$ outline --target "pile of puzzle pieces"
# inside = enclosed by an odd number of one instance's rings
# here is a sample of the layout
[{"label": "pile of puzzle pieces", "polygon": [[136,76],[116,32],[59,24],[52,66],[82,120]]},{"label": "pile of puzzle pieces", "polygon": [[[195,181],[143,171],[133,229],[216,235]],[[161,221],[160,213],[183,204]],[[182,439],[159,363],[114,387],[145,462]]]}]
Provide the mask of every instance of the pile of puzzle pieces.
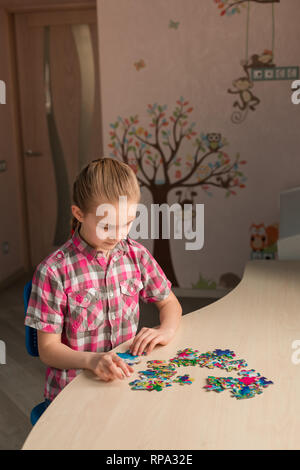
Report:
[{"label": "pile of puzzle pieces", "polygon": [[265,388],[274,382],[268,381],[265,377],[261,377],[261,375],[253,369],[250,370],[240,370],[237,374],[241,376],[237,378],[227,377],[215,377],[209,376],[207,379],[208,384],[204,386],[208,391],[213,390],[217,392],[221,392],[226,389],[230,389],[232,394],[235,398],[240,399],[251,398],[258,394],[264,393],[263,392],[262,388]]},{"label": "pile of puzzle pieces", "polygon": [[236,356],[234,352],[227,349],[226,350],[216,349],[212,352],[210,351],[206,353],[196,354],[200,352],[198,350],[194,350],[190,348],[186,348],[186,349],[178,351],[176,357],[170,359],[170,362],[180,367],[181,365],[186,366],[193,366],[198,365],[201,367],[206,367],[211,369],[216,367],[225,370],[229,372],[233,370],[239,370],[243,367],[247,367],[247,362],[243,359],[235,360],[234,357]]},{"label": "pile of puzzle pieces", "polygon": [[[186,366],[197,366],[209,368],[218,368],[229,372],[235,370],[239,376],[238,378],[228,377],[218,377],[208,376],[207,383],[204,388],[209,391],[213,390],[219,392],[230,389],[233,396],[238,399],[251,398],[258,394],[262,393],[263,389],[274,383],[268,380],[253,369],[249,370],[243,368],[249,366],[244,359],[235,359],[236,356],[234,352],[228,349],[217,349],[203,353],[186,347],[184,350],[179,350],[174,358],[171,358],[168,362],[159,360],[147,361],[147,370],[138,371],[139,378],[129,383],[131,389],[136,390],[160,391],[164,388],[170,387],[174,383],[179,383],[180,385],[191,384],[195,380],[187,374],[177,376],[177,367]],[[124,353],[117,353],[126,362],[131,365],[141,362],[139,356],[132,356],[129,350]]]},{"label": "pile of puzzle pieces", "polygon": [[134,381],[129,383],[132,389],[137,390],[154,390],[161,391],[163,388],[172,386],[173,383],[179,383],[180,385],[191,384],[194,379],[190,379],[188,375],[178,376],[175,378],[173,378],[177,373],[176,367],[173,365],[164,361],[155,360],[151,361],[147,361],[147,370],[138,371],[139,376],[140,378]]}]

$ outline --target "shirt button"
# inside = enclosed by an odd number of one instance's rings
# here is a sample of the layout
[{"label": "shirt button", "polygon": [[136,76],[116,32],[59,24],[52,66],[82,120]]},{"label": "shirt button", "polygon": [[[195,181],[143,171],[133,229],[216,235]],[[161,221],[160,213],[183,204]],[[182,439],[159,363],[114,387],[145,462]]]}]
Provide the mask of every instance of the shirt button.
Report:
[{"label": "shirt button", "polygon": [[110,298],[112,298],[114,294],[112,293],[114,292],[110,292],[109,295]]}]

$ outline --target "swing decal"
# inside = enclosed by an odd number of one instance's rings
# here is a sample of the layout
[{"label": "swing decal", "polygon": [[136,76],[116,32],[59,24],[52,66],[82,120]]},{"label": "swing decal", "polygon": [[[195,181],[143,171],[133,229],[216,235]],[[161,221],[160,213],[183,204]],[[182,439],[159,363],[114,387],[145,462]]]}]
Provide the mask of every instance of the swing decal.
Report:
[{"label": "swing decal", "polygon": [[[236,124],[243,122],[246,118],[249,110],[255,112],[261,101],[254,90],[254,82],[265,81],[292,80],[298,79],[299,75],[299,66],[276,66],[274,61],[275,37],[275,3],[279,4],[281,0],[214,0],[220,10],[220,16],[231,16],[246,10],[246,36],[245,59],[240,61],[244,74],[233,80],[232,87],[227,89],[228,94],[236,95],[233,104],[234,110],[231,115],[231,121]],[[249,58],[248,47],[248,43],[250,24],[250,3],[269,5],[271,8],[272,34],[271,41],[271,48],[262,49],[257,53],[253,53]]]},{"label": "swing decal", "polygon": [[252,68],[251,73],[251,81],[260,81],[281,80],[293,80],[299,78],[299,66],[289,66],[275,67],[275,65],[273,69],[264,68],[256,69]]}]

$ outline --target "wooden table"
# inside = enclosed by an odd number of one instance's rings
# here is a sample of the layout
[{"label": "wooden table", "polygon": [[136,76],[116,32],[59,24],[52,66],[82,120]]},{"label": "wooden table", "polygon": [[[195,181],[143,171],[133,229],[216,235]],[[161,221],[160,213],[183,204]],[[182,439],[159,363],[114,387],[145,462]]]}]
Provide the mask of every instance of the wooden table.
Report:
[{"label": "wooden table", "polygon": [[[134,367],[136,371],[145,369],[147,360],[160,359],[167,360],[175,355],[178,349],[189,347],[205,352],[217,348],[229,348],[235,351],[238,358],[247,359],[249,368],[255,369],[273,382],[262,394],[250,399],[238,400],[232,397],[229,390],[218,393],[203,389],[207,375],[222,376],[236,376],[236,372],[229,373],[221,370],[196,367],[181,367],[178,371],[189,374],[196,379],[192,385],[181,386],[177,384],[160,392],[132,391],[127,383],[139,377],[137,371],[128,378],[107,383],[96,380],[90,372],[84,371],[61,392],[35,425],[26,440],[23,449],[147,449],[177,450],[208,449],[300,449],[300,367],[292,362],[292,342],[300,338],[300,261],[255,260],[247,263],[242,280],[234,290],[213,304],[184,316],[176,336],[167,346],[157,346],[149,356],[142,356],[142,362]],[[114,349],[119,352],[126,351],[130,341]]]}]

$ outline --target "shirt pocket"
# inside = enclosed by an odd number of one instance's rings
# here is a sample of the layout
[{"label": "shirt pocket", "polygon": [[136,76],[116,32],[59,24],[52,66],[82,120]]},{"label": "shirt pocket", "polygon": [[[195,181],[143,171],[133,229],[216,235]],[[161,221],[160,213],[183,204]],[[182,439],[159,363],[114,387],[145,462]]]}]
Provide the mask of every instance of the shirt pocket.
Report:
[{"label": "shirt pocket", "polygon": [[143,288],[143,284],[140,278],[136,278],[134,279],[130,279],[124,280],[120,282],[120,287],[122,303],[122,309],[125,320],[126,319],[132,318],[135,313],[138,313],[139,295],[139,291]]},{"label": "shirt pocket", "polygon": [[74,332],[81,332],[94,330],[100,326],[104,321],[104,315],[102,297],[100,289],[92,288],[90,289],[83,289],[76,291],[72,291],[68,293],[68,317],[70,329]]}]

